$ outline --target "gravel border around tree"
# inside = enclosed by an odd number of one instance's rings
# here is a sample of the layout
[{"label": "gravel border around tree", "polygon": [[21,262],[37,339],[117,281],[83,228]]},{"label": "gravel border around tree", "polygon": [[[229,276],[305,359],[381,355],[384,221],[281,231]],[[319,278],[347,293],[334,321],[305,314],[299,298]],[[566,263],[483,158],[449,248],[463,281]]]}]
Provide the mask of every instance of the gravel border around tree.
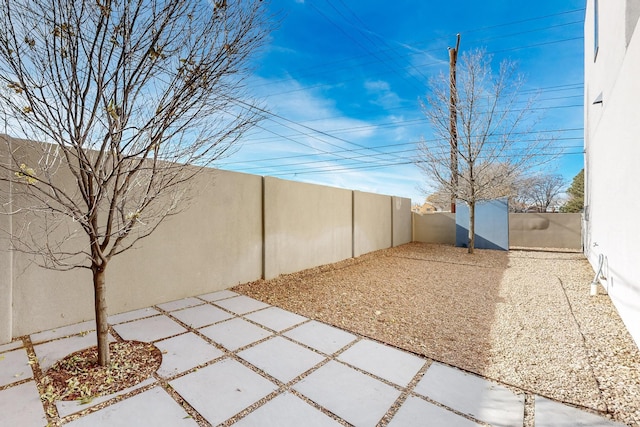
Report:
[{"label": "gravel border around tree", "polygon": [[481,250],[470,256],[464,248],[435,244],[412,243],[269,280],[261,280],[237,286],[232,290],[308,317],[328,323],[418,354],[519,388],[525,391],[602,413],[631,426],[640,426],[640,353],[610,300],[601,287],[597,296],[589,296],[589,286],[594,274],[583,254],[558,251],[513,250],[509,252]]}]

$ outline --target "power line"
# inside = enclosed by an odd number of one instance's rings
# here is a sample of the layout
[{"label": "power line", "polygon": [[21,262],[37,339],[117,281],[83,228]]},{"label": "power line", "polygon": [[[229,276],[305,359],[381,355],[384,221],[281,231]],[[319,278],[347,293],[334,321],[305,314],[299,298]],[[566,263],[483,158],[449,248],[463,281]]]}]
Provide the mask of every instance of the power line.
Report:
[{"label": "power line", "polygon": [[[282,91],[269,93],[266,98],[288,94],[331,86],[337,84],[342,84],[362,78],[358,76],[353,76],[355,77],[340,80],[336,83],[321,83],[298,87],[298,88]],[[582,39],[582,37],[573,37],[527,45],[523,46],[519,46],[511,48],[492,51],[488,51],[487,54],[503,53],[509,51],[520,50],[555,44],[559,44]],[[427,68],[432,66],[441,65],[441,61],[436,61],[432,62],[419,64],[415,66],[422,68]],[[372,74],[369,76],[378,76],[387,75],[396,71],[381,71]],[[293,78],[289,78],[275,82],[292,81],[297,81]],[[274,83],[265,83],[266,86]],[[363,66],[368,64],[359,64]]]},{"label": "power line", "polygon": [[[418,143],[435,142],[435,143],[442,142],[442,146],[449,146],[440,138],[433,139],[407,142],[403,143],[389,144],[377,147],[378,149],[389,148],[397,148],[405,146],[413,146],[413,148],[401,150],[380,152],[388,155],[395,154],[399,154],[416,151],[418,148],[414,146]],[[272,158],[253,159],[241,161],[220,163],[220,166],[227,166],[235,164],[253,164],[261,162],[269,162],[285,160],[298,159],[306,157],[318,157],[318,154],[300,154],[291,156],[284,156]],[[267,167],[285,167],[293,165],[304,164],[325,163],[327,160],[310,160],[304,162],[284,163],[276,165],[254,166],[247,168],[243,168],[243,170],[252,170],[261,169]],[[575,141],[582,140],[582,137],[554,137],[552,142],[559,141]],[[557,144],[552,146],[554,150],[560,149],[577,148],[584,146],[571,144],[567,145]],[[352,160],[370,156],[367,154],[360,154],[348,157],[342,157],[343,160]],[[514,140],[514,144],[539,141],[539,138],[535,139],[522,139]],[[363,150],[342,150],[341,153],[355,153]],[[525,132],[511,134],[514,135],[525,135],[530,134]],[[323,154],[337,154],[337,152],[326,152]],[[488,140],[487,144],[491,145],[495,143]],[[509,148],[509,150],[520,150],[517,148]],[[497,137],[501,135],[493,135]]]},{"label": "power line", "polygon": [[[336,167],[362,166],[362,162],[356,160],[367,156],[364,154],[359,156],[353,156],[350,163],[338,163],[328,166],[312,167],[316,165],[323,165],[327,162],[324,160],[311,160],[304,162],[297,162],[274,165],[254,166],[241,169],[245,172],[260,170],[277,169],[280,174],[301,173],[301,171],[314,170],[331,170]],[[544,152],[536,154],[545,156],[556,155],[561,156],[565,154],[564,150],[577,149],[582,149],[583,145],[565,145],[554,147],[553,151],[548,153]],[[399,150],[392,153],[402,154],[406,157],[416,157],[418,153],[417,149],[409,149],[405,150]],[[403,164],[403,162],[388,160],[384,163],[381,162],[377,164],[367,165],[368,166],[377,167],[383,165],[392,165]],[[494,158],[507,158],[510,156],[506,155],[491,157]],[[307,166],[302,169],[293,169],[293,171],[286,168],[298,168],[302,166]],[[521,152],[515,148],[509,151]]]},{"label": "power line", "polygon": [[[335,167],[330,167],[318,168],[315,170],[310,168],[291,171],[285,171],[274,175],[289,175],[319,174],[334,173],[347,173],[356,170],[360,171],[367,170],[372,170],[400,166],[404,166],[419,163],[410,159],[402,162],[390,162],[385,164],[371,165],[356,165],[352,166],[348,165],[335,165]],[[531,155],[531,157],[561,157],[577,155],[584,155],[584,151],[574,151],[576,152],[554,153],[540,153]],[[509,158],[509,156],[497,156],[493,158]]]},{"label": "power line", "polygon": [[[368,149],[377,152],[374,148],[368,147],[362,145],[337,136],[335,134],[345,134],[370,130],[385,128],[404,127],[422,125],[428,122],[425,117],[398,121],[373,124],[328,130],[323,131],[283,117],[274,113],[264,110],[265,114],[274,116],[280,119],[293,123],[310,131],[312,133],[304,132],[300,132],[287,126],[284,126],[295,131],[295,135],[288,135],[292,137],[296,135],[315,138],[329,145],[336,147],[337,145],[314,137],[314,133],[319,133],[323,135],[364,149]],[[534,107],[529,107],[521,109],[509,109],[510,112],[531,111],[542,111],[571,108],[583,107],[583,104],[573,104],[569,105],[548,106]],[[262,138],[263,142],[269,141],[269,139]],[[492,113],[499,113],[502,111],[495,111]]]},{"label": "power line", "polygon": [[[379,129],[421,125],[425,123],[425,118],[352,126],[329,130],[320,130],[308,125],[314,121],[345,117],[339,116],[318,118],[301,122],[285,118],[281,115],[269,112],[263,109],[263,117],[279,126],[283,120],[293,125],[284,127],[293,131],[295,135],[287,135],[287,140],[303,137],[310,137],[340,149],[336,150],[322,150],[322,156],[335,156],[331,159],[297,161],[305,158],[318,157],[318,153],[296,155],[229,163],[227,165],[253,162],[254,166],[247,169],[271,169],[296,168],[292,170],[281,170],[279,174],[330,173],[340,170],[365,170],[396,166],[407,164],[406,159],[389,159],[389,157],[415,152],[415,148],[380,151],[386,148],[407,146],[416,142],[382,145],[370,147],[350,141],[336,135]],[[332,18],[311,4],[315,11],[363,50],[367,54],[349,58],[333,63],[344,64],[357,58],[374,58],[373,63],[379,63],[385,66],[385,70],[368,75],[377,76],[393,73],[398,74],[398,63],[396,57],[403,58],[417,54],[402,55],[381,38],[382,42],[390,49],[373,50],[344,29]],[[581,23],[579,20],[537,28],[477,39],[477,42],[485,42],[553,29],[562,28]],[[576,41],[583,37],[570,37],[493,50],[487,53],[498,53]],[[534,88],[521,91],[521,93],[558,93],[582,90],[583,84],[552,85],[546,88]],[[509,26],[551,17],[575,13],[584,9],[575,10],[465,31],[464,33],[485,31],[489,29]],[[374,47],[377,43],[354,24],[353,20],[327,0],[327,4],[348,24],[353,26],[361,37]],[[327,87],[330,83],[323,83],[314,85],[304,86],[291,90],[268,93],[268,98],[300,91],[306,91],[317,88]],[[539,102],[570,101],[583,95],[559,95],[540,99]],[[582,104],[569,104],[529,108],[535,110],[546,110],[582,107]],[[370,33],[380,37],[370,30],[342,0],[338,0],[347,11]],[[332,84],[344,84],[360,78],[341,78]],[[325,138],[329,138],[354,147],[346,149],[340,144],[329,143]],[[555,149],[568,150],[579,147],[574,145],[557,145]],[[256,166],[255,163],[281,162],[288,161],[284,164]],[[353,69],[354,65],[350,64],[340,68],[333,67],[332,71]],[[436,65],[441,65],[440,61],[417,65],[422,68]],[[564,152],[562,156],[582,154],[575,152]],[[249,142],[267,141],[273,138],[261,138]],[[409,111],[408,107],[398,107],[396,111]],[[355,66],[362,66],[370,62],[359,61]],[[365,163],[365,159],[374,159],[379,161]],[[314,172],[313,165],[321,165],[318,170]],[[294,77],[279,81],[295,81]],[[334,162],[338,164],[328,166],[326,162]],[[321,69],[329,64],[320,64]],[[393,109],[385,109],[386,114]],[[351,167],[345,164],[351,161]],[[575,128],[575,132],[583,129]],[[583,138],[576,138],[567,138],[577,140]],[[367,154],[372,151],[377,154]],[[418,54],[426,53],[421,50]],[[321,134],[323,138],[316,138]]]},{"label": "power line", "polygon": [[[359,55],[306,68],[295,70],[289,70],[291,74],[303,73],[302,77],[309,77],[315,75],[325,75],[326,72],[317,72],[319,67],[328,67],[333,71],[347,69],[352,67],[335,67],[337,65],[383,52],[396,50],[390,46],[389,49],[383,49],[376,52],[371,52],[367,50],[368,54]],[[583,12],[586,9],[575,9],[516,21],[460,31],[465,34],[474,33],[491,29],[519,25],[523,23],[546,19],[579,12]],[[513,34],[499,36],[492,38],[475,40],[471,39],[470,42],[477,44],[482,43],[500,38],[512,38],[513,36],[532,32],[545,31],[560,26],[580,24],[584,21],[573,21],[568,23],[552,25],[537,29]],[[421,50],[407,44],[395,42],[405,48],[419,51],[406,55],[399,55],[400,58],[413,55],[441,51],[446,46],[425,50]],[[429,39],[422,40],[416,43],[429,44],[441,40],[449,40],[456,35],[453,34]],[[256,87],[277,83],[291,81],[296,79],[290,78],[281,79],[259,85]],[[360,64],[362,66],[377,62],[379,61],[373,61]],[[424,67],[437,64],[421,64],[420,67]],[[383,38],[374,32],[370,31],[378,37]],[[304,74],[304,73],[311,70],[315,72]],[[416,70],[418,66],[411,65]],[[312,5],[316,11],[317,9]]]}]

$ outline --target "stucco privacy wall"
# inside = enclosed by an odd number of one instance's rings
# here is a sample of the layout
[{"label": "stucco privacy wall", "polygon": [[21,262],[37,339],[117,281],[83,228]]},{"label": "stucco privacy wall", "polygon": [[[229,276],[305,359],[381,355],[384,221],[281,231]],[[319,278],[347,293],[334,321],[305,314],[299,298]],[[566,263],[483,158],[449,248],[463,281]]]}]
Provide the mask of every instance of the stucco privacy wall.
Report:
[{"label": "stucco privacy wall", "polygon": [[413,240],[417,242],[432,243],[455,245],[456,229],[455,214],[446,212],[438,212],[424,214],[412,213],[413,219]]},{"label": "stucco privacy wall", "polygon": [[[2,254],[8,254],[11,262],[8,284],[10,292],[0,295],[2,299],[7,298],[10,305],[9,311],[11,330],[11,336],[20,336],[22,331],[36,326],[48,326],[55,327],[92,317],[92,307],[91,276],[88,270],[76,270],[62,272],[43,269],[34,264],[32,256],[19,252],[9,252],[9,240],[3,240]],[[27,165],[36,165],[41,153],[29,141],[9,139],[10,147],[3,140],[0,144],[0,157],[7,163],[9,150]],[[27,225],[32,232],[39,232],[41,223],[26,217],[21,214],[10,216],[10,223],[6,224],[13,235],[21,235]],[[3,204],[0,208],[3,213],[20,210],[20,199],[14,194],[12,207]],[[61,225],[61,229],[74,229],[79,226],[69,221]],[[58,184],[62,189],[69,178],[60,173]],[[75,247],[85,242],[75,238],[66,248]],[[7,228],[2,231],[4,236]],[[47,233],[53,237],[53,233]]]},{"label": "stucco privacy wall", "polygon": [[[4,230],[8,233],[12,233],[12,228],[11,216],[0,214],[0,343],[7,341],[11,338],[12,324],[12,311],[11,307],[12,303],[12,252],[3,249],[9,248],[8,235],[1,231]],[[0,194],[8,194],[9,190],[9,183],[0,181]],[[6,147],[8,143],[5,136],[0,135],[0,152],[4,154],[2,147]],[[8,158],[0,153],[0,160],[0,164],[8,164]],[[6,209],[11,212],[11,206],[7,204]]]},{"label": "stucco privacy wall", "polygon": [[[560,248],[581,249],[581,214],[541,213],[510,213],[509,218],[509,246],[548,248]],[[413,225],[414,229],[413,240],[419,242],[449,244],[454,245],[456,232],[455,214],[444,212],[423,214],[413,213]]]},{"label": "stucco privacy wall", "polygon": [[[211,292],[239,283],[259,279],[262,274],[262,177],[215,170],[206,170],[195,178],[193,196],[187,208],[178,215],[166,219],[153,234],[122,255],[114,257],[107,270],[107,297],[109,313],[118,313],[189,296]],[[34,265],[31,256],[14,251],[12,285],[12,336],[19,336],[36,331],[93,318],[93,296],[90,271],[84,269],[65,272],[47,270]],[[14,229],[19,229],[20,217],[14,217]],[[83,244],[85,237],[81,234],[78,244]],[[35,161],[24,160],[29,165]]]},{"label": "stucco privacy wall", "polygon": [[[635,342],[640,346],[640,250],[638,243],[638,214],[640,207],[637,178],[640,161],[640,120],[638,120],[640,96],[640,25],[637,0],[629,1],[599,1],[598,18],[598,53],[594,55],[595,40],[594,1],[588,0],[585,20],[585,181],[585,235],[584,250],[593,268],[597,269],[599,256],[603,255],[606,260],[604,274],[607,278],[608,291],[611,298]],[[600,97],[602,102],[594,103]]]},{"label": "stucco privacy wall", "polygon": [[[354,233],[353,191],[224,171],[205,170],[194,181],[191,203],[180,214],[169,218],[150,236],[139,242],[138,246],[113,259],[107,271],[109,313],[114,314],[188,296],[211,292],[264,277],[271,277],[353,257]],[[31,257],[19,252],[9,252],[8,239],[0,240],[0,344],[25,334],[87,320],[93,319],[93,295],[90,272],[86,270],[62,272],[43,269],[33,264]],[[394,245],[411,241],[411,224],[410,199],[359,193],[358,200],[363,203],[360,209],[361,233],[369,226],[375,235],[389,236],[368,249],[375,250],[390,245],[393,226]],[[10,232],[21,228],[19,216],[0,215],[0,229]],[[14,147],[39,147],[34,142],[11,139]],[[25,164],[37,164],[37,158],[22,151]],[[6,144],[0,144],[0,161],[6,157]],[[382,218],[382,224],[372,228],[374,218]],[[82,232],[76,244],[85,244]]]},{"label": "stucco privacy wall", "polygon": [[158,230],[140,243],[141,248],[114,258],[109,280],[117,286],[108,287],[108,301],[113,307],[110,312],[117,313],[185,297],[217,291],[234,285],[259,279],[262,275],[262,177],[252,175],[209,169],[196,177],[193,188],[193,199],[187,210],[167,219]]},{"label": "stucco privacy wall", "polygon": [[[474,247],[480,249],[509,250],[509,223],[508,202],[507,198],[502,198],[475,203],[475,210],[474,231],[475,237]],[[456,202],[456,246],[461,247],[468,247],[469,243],[470,227],[470,208],[466,203]]]},{"label": "stucco privacy wall", "polygon": [[392,241],[392,214],[391,197],[382,195],[353,191],[353,256],[356,257],[369,252],[377,250],[391,247]]},{"label": "stucco privacy wall", "polygon": [[509,242],[510,246],[522,247],[536,247],[582,249],[581,214],[575,213],[560,214],[556,213],[509,213]]},{"label": "stucco privacy wall", "polygon": [[352,257],[352,191],[311,184],[288,181],[270,177],[264,177],[264,221],[265,241],[264,276],[266,280],[280,275],[338,261]]},{"label": "stucco privacy wall", "polygon": [[393,224],[392,243],[393,247],[412,242],[412,222],[411,199],[392,196],[392,220]]}]

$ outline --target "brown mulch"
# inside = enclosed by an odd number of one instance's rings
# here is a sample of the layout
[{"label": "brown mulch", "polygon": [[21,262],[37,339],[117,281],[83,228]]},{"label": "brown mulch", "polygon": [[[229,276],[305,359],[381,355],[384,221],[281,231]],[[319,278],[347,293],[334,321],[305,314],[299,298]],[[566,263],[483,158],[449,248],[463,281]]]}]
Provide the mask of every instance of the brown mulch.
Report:
[{"label": "brown mulch", "polygon": [[608,296],[602,292],[596,297],[589,297],[589,285],[594,272],[581,253],[477,250],[473,255],[466,254],[466,249],[434,244],[413,243],[266,281],[262,280],[237,286],[233,290],[274,305],[487,377],[541,395],[604,413],[629,425],[640,426],[640,352],[625,328]]}]

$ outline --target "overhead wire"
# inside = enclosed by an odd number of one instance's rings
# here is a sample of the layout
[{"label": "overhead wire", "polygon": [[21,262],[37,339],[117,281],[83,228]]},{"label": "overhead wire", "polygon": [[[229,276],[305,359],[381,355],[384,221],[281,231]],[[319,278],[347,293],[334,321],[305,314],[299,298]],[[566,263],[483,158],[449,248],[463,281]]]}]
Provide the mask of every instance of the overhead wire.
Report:
[{"label": "overhead wire", "polygon": [[[567,38],[528,45],[524,46],[519,46],[511,48],[491,51],[486,52],[488,55],[510,51],[527,49],[537,47],[563,43],[571,41],[581,40],[583,37],[574,37],[570,38]],[[271,97],[315,89],[332,86],[336,83],[319,83],[311,85],[297,87],[292,89],[269,93],[266,97]],[[442,65],[443,61],[435,61],[415,65],[418,67],[426,68],[438,65]],[[339,80],[339,83],[342,84],[360,79],[360,76],[355,76],[353,77]],[[379,71],[370,75],[377,77],[387,75],[396,71]],[[288,78],[283,81],[295,81],[295,78]],[[272,84],[270,83],[265,83],[264,85]],[[367,64],[358,64],[361,65],[369,65]],[[441,49],[433,49],[437,51]],[[377,62],[376,60],[371,63]]]},{"label": "overhead wire", "polygon": [[[297,159],[304,157],[315,157],[315,155],[307,154],[300,154],[293,156],[284,156],[272,158],[263,158],[250,160],[231,162],[227,162],[226,165],[233,164],[252,164],[254,165],[243,170],[257,170],[274,167],[274,165],[255,166],[255,163]],[[403,153],[414,152],[418,150],[416,143],[441,142],[441,139],[435,138],[436,139],[414,141],[378,146],[379,149],[386,148],[395,148],[410,145],[412,149],[407,149],[383,152],[386,154],[399,154]],[[326,160],[310,160],[302,162],[279,163],[278,167],[287,167],[295,165],[326,163]],[[582,145],[568,144],[562,145],[555,145],[551,148],[555,150],[560,150],[578,148],[582,148]],[[582,137],[554,137],[552,141],[575,141],[582,140]],[[346,157],[342,160],[352,160],[369,156],[366,154],[360,154]],[[517,143],[528,142],[534,142],[540,139],[519,139]],[[496,143],[489,140],[486,144],[491,145]],[[347,150],[351,153],[356,153],[358,150]],[[517,148],[509,148],[505,150],[520,150]],[[441,144],[448,147],[448,144]]]},{"label": "overhead wire", "polygon": [[[472,29],[463,30],[461,33],[468,34],[491,29],[521,24],[527,22],[545,19],[580,12],[584,12],[584,8],[567,11],[500,24]],[[576,24],[582,24],[583,21],[573,21],[569,23],[552,25],[525,32],[516,33],[484,39],[474,40],[476,44],[501,38],[512,38],[513,36],[531,32],[546,31],[557,26],[571,25]],[[340,68],[335,66],[343,63],[352,61],[356,59],[371,56],[368,52],[360,55],[356,55],[338,60],[334,60],[323,64],[332,71],[337,71],[351,68],[347,67]],[[400,56],[403,58],[407,56],[424,53],[439,52],[447,46],[434,47],[427,50],[422,50],[415,47],[415,44],[410,46],[405,43],[394,42],[406,49],[410,48],[415,51],[410,54]],[[326,71],[318,71],[318,65],[314,65],[316,66],[289,71],[293,74],[298,74],[302,73],[301,77],[310,77],[316,75],[325,75]],[[426,39],[416,42],[416,44],[430,44],[439,40],[444,41],[449,40],[456,35],[445,35],[439,37]],[[268,83],[264,83],[256,86],[257,87],[294,80],[291,76],[283,79],[277,79]],[[377,62],[378,61],[374,61],[358,64],[362,66]],[[382,50],[395,50],[395,48],[390,47]],[[435,63],[427,65],[435,65],[440,63]],[[427,66],[425,63],[420,66]],[[304,74],[306,71],[311,73]],[[487,52],[490,54],[496,52]]]},{"label": "overhead wire", "polygon": [[[381,156],[402,154],[411,150],[404,150],[388,152],[379,151],[382,147],[386,147],[390,145],[371,147],[362,145],[337,136],[336,135],[386,127],[417,125],[425,122],[425,118],[350,127],[330,130],[320,130],[306,124],[314,121],[325,120],[330,118],[318,118],[306,121],[296,121],[263,109],[261,112],[266,119],[295,132],[293,135],[283,135],[271,130],[267,130],[276,137],[292,141],[298,144],[297,137],[309,137],[339,149],[330,151],[305,144],[299,144],[316,150],[316,153],[282,157],[269,159],[255,160],[264,162],[282,160],[307,156],[316,156],[320,153],[327,156],[333,156],[333,161],[342,162],[356,159],[373,158],[382,161]],[[374,56],[377,62],[383,63],[389,71],[381,74],[386,74],[390,72],[397,73],[396,69],[390,65],[389,61],[395,62],[389,55],[385,55],[386,60],[380,57],[380,52],[390,51],[395,53],[396,49],[381,49],[377,51],[372,51],[342,30],[341,31],[348,37],[362,48],[366,53],[363,57]],[[481,31],[485,29],[495,28],[567,14],[574,13],[585,9],[578,9],[559,13],[508,23],[466,31],[467,33]],[[578,40],[582,37],[575,37],[549,41],[493,51],[492,53],[523,49]],[[534,29],[506,35],[493,37],[485,40],[491,40],[555,28],[572,25],[579,21],[548,26],[542,29]],[[552,92],[578,90],[582,88],[582,84],[553,85],[545,90]],[[273,92],[266,97],[271,97],[326,86],[325,82],[323,84],[300,87],[289,91]],[[397,162],[381,165],[359,159],[360,163],[364,162],[369,164],[362,165],[363,168],[387,167],[405,163]],[[544,107],[533,107],[538,110],[582,107],[581,103],[570,105],[559,105]],[[548,98],[539,101],[559,101],[565,99],[576,98],[581,95]],[[326,137],[358,148],[345,149],[340,145],[325,140]],[[302,164],[327,163],[327,159],[297,163]],[[540,88],[525,90],[521,93],[540,92]],[[329,16],[323,15],[332,25],[339,27]],[[354,17],[359,20],[356,14],[347,5],[347,9]],[[325,0],[333,9],[338,11],[332,2]],[[349,23],[348,19],[344,14],[338,13],[345,21]],[[282,124],[275,119],[286,122],[293,126]],[[245,163],[239,162],[226,163],[227,165]],[[295,172],[285,172],[289,174],[294,173],[299,174],[304,172],[299,171]],[[365,37],[371,44],[375,44],[369,37]],[[367,151],[371,151],[376,154],[362,154]],[[340,153],[350,153],[352,156],[344,156]],[[339,81],[344,84],[351,79]],[[275,168],[277,165],[263,167]],[[292,77],[281,81],[293,80]],[[315,135],[321,135],[325,138],[319,138]],[[336,116],[333,118],[341,118],[344,116]],[[302,131],[294,127],[299,127],[305,131]],[[260,167],[256,166],[251,169],[257,169]],[[431,66],[442,62],[435,62]],[[407,107],[400,107],[404,111]],[[269,139],[260,138],[264,141]],[[319,9],[315,8],[322,15]],[[364,25],[367,30],[373,33]],[[360,30],[361,35],[365,34]],[[339,0],[344,6],[344,2]]]}]

